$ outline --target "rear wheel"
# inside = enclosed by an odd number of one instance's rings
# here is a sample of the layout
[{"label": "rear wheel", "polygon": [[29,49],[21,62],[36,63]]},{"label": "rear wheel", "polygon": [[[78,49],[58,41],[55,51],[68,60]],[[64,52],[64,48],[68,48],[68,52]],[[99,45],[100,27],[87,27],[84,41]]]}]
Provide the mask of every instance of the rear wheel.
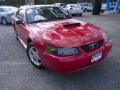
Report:
[{"label": "rear wheel", "polygon": [[41,59],[38,55],[37,51],[35,47],[32,43],[29,43],[27,49],[27,54],[30,61],[35,67],[39,68],[43,68],[43,65],[42,64]]},{"label": "rear wheel", "polygon": [[3,25],[7,25],[8,24],[7,19],[3,17],[1,20]]}]

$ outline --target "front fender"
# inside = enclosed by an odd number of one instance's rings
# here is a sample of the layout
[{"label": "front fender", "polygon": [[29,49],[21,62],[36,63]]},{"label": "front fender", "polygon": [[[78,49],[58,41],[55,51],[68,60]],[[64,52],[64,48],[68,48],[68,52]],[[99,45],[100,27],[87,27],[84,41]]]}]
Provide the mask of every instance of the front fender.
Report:
[{"label": "front fender", "polygon": [[31,33],[30,35],[29,33],[29,38],[32,42],[38,51],[39,50],[40,52],[44,51],[45,44],[42,38],[38,37],[37,35],[33,35],[33,33]]}]

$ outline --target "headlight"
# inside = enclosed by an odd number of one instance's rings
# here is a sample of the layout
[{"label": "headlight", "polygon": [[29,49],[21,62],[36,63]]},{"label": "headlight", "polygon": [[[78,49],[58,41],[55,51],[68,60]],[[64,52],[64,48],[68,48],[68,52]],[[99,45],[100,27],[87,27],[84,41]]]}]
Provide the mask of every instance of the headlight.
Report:
[{"label": "headlight", "polygon": [[61,56],[65,56],[74,55],[78,54],[78,50],[75,48],[59,48],[48,45],[47,45],[45,49],[46,52],[54,55]]}]

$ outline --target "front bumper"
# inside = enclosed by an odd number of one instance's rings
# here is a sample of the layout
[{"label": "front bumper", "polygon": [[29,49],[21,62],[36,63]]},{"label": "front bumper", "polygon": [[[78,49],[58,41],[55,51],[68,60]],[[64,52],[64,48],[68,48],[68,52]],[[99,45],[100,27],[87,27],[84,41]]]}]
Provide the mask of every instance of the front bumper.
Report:
[{"label": "front bumper", "polygon": [[[80,71],[80,70],[88,68],[95,65],[99,63],[107,56],[110,51],[112,47],[112,45],[111,41],[110,41],[106,43],[102,46],[96,50],[88,52],[85,52],[81,51],[78,55],[63,57],[56,56],[49,54],[45,52],[40,55],[42,59],[43,65],[47,68],[54,71],[61,73],[65,73],[72,72]],[[103,54],[101,59],[93,63],[91,63],[91,59],[92,55],[96,54],[97,52],[101,52],[101,50]]]}]

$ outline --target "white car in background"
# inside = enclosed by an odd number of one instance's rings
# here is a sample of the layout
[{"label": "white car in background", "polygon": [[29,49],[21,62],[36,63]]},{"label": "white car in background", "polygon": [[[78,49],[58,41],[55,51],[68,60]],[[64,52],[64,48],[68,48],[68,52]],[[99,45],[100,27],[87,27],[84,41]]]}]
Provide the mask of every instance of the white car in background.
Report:
[{"label": "white car in background", "polygon": [[65,8],[66,4],[64,3],[54,3],[53,6],[60,7],[61,8]]},{"label": "white car in background", "polygon": [[80,6],[84,7],[84,12],[92,11],[93,10],[93,6],[92,3],[79,3]]},{"label": "white car in background", "polygon": [[78,16],[78,13],[81,17],[84,11],[84,8],[78,4],[67,4],[65,8],[63,9],[65,10],[71,14],[74,15],[72,14],[76,15],[77,14]]},{"label": "white car in background", "polygon": [[12,18],[11,17],[16,14],[16,13],[18,9],[18,8],[11,6],[0,6],[0,23],[4,24],[5,25],[9,24],[10,22],[11,24]]}]

